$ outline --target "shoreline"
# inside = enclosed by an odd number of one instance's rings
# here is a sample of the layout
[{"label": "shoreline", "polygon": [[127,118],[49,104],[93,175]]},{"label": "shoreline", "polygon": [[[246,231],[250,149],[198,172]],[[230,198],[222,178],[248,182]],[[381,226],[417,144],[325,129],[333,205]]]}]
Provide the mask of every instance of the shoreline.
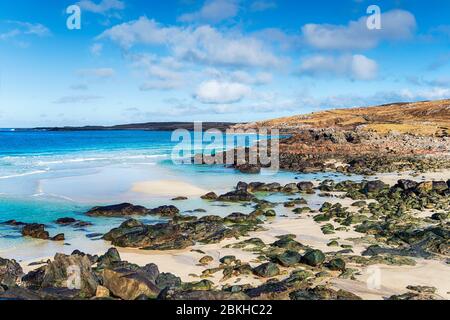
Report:
[{"label": "shoreline", "polygon": [[[339,251],[340,247],[333,248],[326,245],[333,239],[338,238],[341,245],[351,245],[354,254],[359,255],[367,248],[367,244],[352,242],[350,238],[358,238],[362,235],[352,230],[342,231],[336,231],[330,235],[323,234],[320,224],[313,220],[314,214],[308,214],[300,216],[293,215],[291,209],[277,206],[278,217],[267,221],[262,225],[265,230],[252,232],[247,236],[232,240],[228,239],[215,244],[197,244],[186,249],[163,251],[145,251],[138,249],[116,247],[121,255],[122,259],[141,266],[151,263],[156,263],[162,272],[168,272],[180,277],[183,282],[190,282],[202,280],[200,276],[206,266],[198,264],[198,260],[206,255],[210,256],[214,259],[208,267],[218,267],[220,258],[228,255],[232,255],[243,261],[249,262],[252,267],[256,267],[260,263],[257,259],[258,254],[240,249],[224,247],[256,237],[260,239],[267,245],[275,241],[281,236],[289,234],[296,235],[295,239],[303,244],[325,252],[331,253]],[[389,266],[376,264],[370,267],[378,267],[382,275],[381,288],[369,291],[366,284],[368,267],[360,268],[360,274],[356,276],[356,280],[334,278],[317,281],[317,285],[323,283],[328,284],[333,288],[347,290],[365,299],[384,299],[391,295],[405,293],[407,285],[424,285],[436,287],[438,296],[444,299],[450,299],[450,289],[445,282],[438,280],[450,277],[450,268],[443,261],[415,259],[417,263],[415,267],[405,266]],[[261,285],[267,280],[251,275],[241,275],[238,281],[231,279],[222,282],[220,272],[207,278],[217,286],[230,285],[249,285],[256,286]],[[133,186],[133,191],[149,195],[152,190],[160,194],[168,191],[174,182],[170,180],[158,180],[138,183]],[[182,196],[192,192],[192,196],[200,196],[205,190],[179,182],[168,196]],[[429,172],[413,178],[418,181],[450,179],[450,170],[442,170],[438,172]],[[404,178],[412,178],[408,173],[377,174],[376,177],[392,186],[394,181]],[[354,200],[338,198],[338,193],[330,196],[324,197],[322,203],[328,201],[332,204],[339,203],[349,207]],[[46,256],[40,258],[21,262],[25,273],[35,270],[37,266],[28,266],[29,263],[53,258]],[[109,247],[114,247],[102,241],[101,248],[91,254],[101,255]],[[289,275],[284,272],[277,278],[281,279]],[[423,274],[429,275],[424,279]],[[317,188],[317,182],[313,183]]]}]

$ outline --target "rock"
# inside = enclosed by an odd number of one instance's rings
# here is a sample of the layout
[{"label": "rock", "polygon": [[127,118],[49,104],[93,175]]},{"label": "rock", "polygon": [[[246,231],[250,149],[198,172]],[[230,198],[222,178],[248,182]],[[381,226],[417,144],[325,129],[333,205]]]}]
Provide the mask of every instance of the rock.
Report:
[{"label": "rock", "polygon": [[171,200],[173,201],[181,201],[188,200],[188,198],[183,196],[178,196],[180,197],[176,197]]},{"label": "rock", "polygon": [[239,212],[236,212],[229,215],[224,218],[224,222],[237,223],[243,223],[250,219],[249,215],[244,214]]},{"label": "rock", "polygon": [[403,190],[411,190],[416,188],[418,184],[417,182],[410,180],[404,179],[400,179],[402,180],[398,180],[397,184],[394,187],[394,188],[397,187]]},{"label": "rock", "polygon": [[361,300],[361,298],[356,295],[352,293],[347,291],[341,290],[336,291],[321,285],[314,288],[303,289],[295,291],[290,294],[290,298],[293,300]]},{"label": "rock", "polygon": [[214,261],[213,257],[209,256],[205,256],[203,257],[199,260],[199,263],[202,265],[207,265],[211,263],[213,261]]},{"label": "rock", "polygon": [[49,262],[45,268],[42,284],[42,288],[46,288],[53,287],[58,288],[79,289],[82,295],[89,297],[95,296],[96,290],[98,283],[97,278],[92,271],[91,266],[92,263],[89,259],[87,255],[83,256],[79,255],[71,255],[69,256],[61,254],[56,254],[53,261]]},{"label": "rock", "polygon": [[50,239],[53,241],[63,241],[65,240],[65,236],[62,232],[61,234],[58,234]]},{"label": "rock", "polygon": [[264,212],[264,216],[269,217],[276,217],[276,211],[272,209],[270,209]]},{"label": "rock", "polygon": [[78,221],[77,220],[73,218],[69,218],[67,217],[65,218],[60,218],[56,220],[56,224],[63,225],[69,225],[74,223]]},{"label": "rock", "polygon": [[3,225],[7,225],[16,227],[19,226],[23,226],[27,224],[25,223],[14,220],[10,220],[0,223]]},{"label": "rock", "polygon": [[298,251],[306,248],[304,245],[297,241],[293,239],[293,237],[289,235],[283,235],[285,236],[280,236],[278,240],[271,244],[271,246],[285,249],[293,251]]},{"label": "rock", "polygon": [[177,288],[181,286],[182,282],[180,278],[170,273],[160,273],[155,282],[158,288],[162,290],[166,288]]},{"label": "rock", "polygon": [[365,194],[374,193],[378,193],[383,190],[389,187],[388,185],[383,182],[379,180],[376,180],[372,181],[368,181],[363,189],[363,191]]},{"label": "rock", "polygon": [[231,255],[226,256],[222,257],[219,261],[221,261],[219,262],[226,265],[230,265],[235,262],[236,262],[236,257]]},{"label": "rock", "polygon": [[280,271],[280,270],[277,265],[271,262],[269,262],[260,265],[254,268],[253,271],[256,275],[260,277],[267,278],[273,277],[279,275]]},{"label": "rock", "polygon": [[109,289],[103,286],[99,285],[98,284],[96,291],[96,295],[94,295],[98,298],[108,298],[110,297],[110,293]]},{"label": "rock", "polygon": [[26,288],[34,290],[38,290],[41,289],[44,278],[46,267],[47,266],[43,266],[39,268],[31,271],[24,276],[22,278],[22,282]]},{"label": "rock", "polygon": [[21,267],[15,260],[11,260],[0,258],[0,287],[3,286],[10,287],[15,286],[17,282],[23,274],[23,271]]},{"label": "rock", "polygon": [[22,229],[22,235],[38,239],[48,240],[49,238],[49,233],[45,230],[45,226],[42,224],[33,223],[31,224],[26,224]]},{"label": "rock", "polygon": [[155,283],[160,275],[160,273],[159,269],[157,265],[153,263],[150,263],[141,268],[140,267],[140,271],[144,273],[149,280]]},{"label": "rock", "polygon": [[218,201],[227,202],[247,202],[255,200],[256,198],[255,196],[247,191],[241,190],[237,190],[235,191],[229,192],[225,194],[218,197],[217,199]]},{"label": "rock", "polygon": [[351,206],[356,207],[357,207],[361,208],[366,206],[368,204],[364,201],[357,201],[353,203],[352,202]]},{"label": "rock", "polygon": [[276,259],[278,263],[285,267],[290,267],[294,266],[300,262],[302,257],[299,253],[295,251],[288,250],[283,253],[277,256]]},{"label": "rock", "polygon": [[115,296],[125,300],[134,300],[142,295],[154,299],[159,295],[160,289],[143,274],[141,273],[125,269],[118,269],[114,270],[108,269],[103,269],[103,285]]},{"label": "rock", "polygon": [[115,248],[110,248],[106,253],[98,258],[97,265],[100,267],[110,267],[114,265],[114,263],[122,261],[119,253],[117,249]]},{"label": "rock", "polygon": [[314,184],[311,182],[300,182],[296,184],[298,189],[301,193],[314,193]]},{"label": "rock", "polygon": [[236,166],[236,169],[240,171],[241,173],[250,174],[259,174],[261,171],[261,166],[257,165],[247,164],[242,164],[244,165],[240,165]]},{"label": "rock", "polygon": [[180,214],[178,213],[180,212],[178,208],[172,205],[168,205],[170,206],[163,206],[150,210],[149,213],[151,215],[157,215],[163,217],[174,217]]},{"label": "rock", "polygon": [[204,279],[205,280],[197,281],[199,282],[184,283],[182,286],[183,290],[192,291],[210,291],[214,287],[214,283],[212,281]]},{"label": "rock", "polygon": [[444,181],[433,181],[433,190],[439,193],[441,193],[449,188],[446,182]]},{"label": "rock", "polygon": [[299,189],[295,183],[289,183],[291,184],[287,184],[282,188],[282,192],[287,193],[295,193],[299,191]]},{"label": "rock", "polygon": [[422,182],[417,185],[416,190],[419,193],[426,193],[424,194],[431,192],[433,189],[433,182],[429,181],[425,181],[427,182]]},{"label": "rock", "polygon": [[180,289],[168,288],[163,290],[157,299],[166,300],[175,300],[188,301],[192,300],[199,301],[217,301],[215,300],[223,301],[230,300],[234,301],[241,300],[249,300],[248,296],[241,292],[236,293],[223,291],[207,291],[203,290],[197,291],[184,291]]},{"label": "rock", "polygon": [[322,251],[318,250],[309,250],[302,258],[302,263],[304,263],[313,267],[321,265],[325,260],[326,257],[325,256]]},{"label": "rock", "polygon": [[7,300],[26,301],[32,301],[43,300],[42,296],[37,292],[24,288],[19,287],[15,286],[17,287],[12,287],[7,290],[4,292],[0,292],[0,300]]},{"label": "rock", "polygon": [[247,183],[241,181],[239,182],[238,183],[236,187],[236,190],[244,191],[248,191],[248,187],[249,187]]},{"label": "rock", "polygon": [[118,217],[138,215],[146,215],[150,212],[148,209],[142,206],[136,206],[129,203],[123,203],[121,204],[106,206],[95,207],[90,210],[86,213],[88,216],[99,217],[101,216],[106,217]]},{"label": "rock", "polygon": [[346,267],[346,264],[344,260],[340,258],[335,258],[331,260],[326,264],[326,266],[327,268],[333,271],[344,271]]},{"label": "rock", "polygon": [[208,200],[216,200],[218,198],[217,194],[214,193],[214,192],[210,192],[206,194],[202,196],[201,195],[201,199]]}]

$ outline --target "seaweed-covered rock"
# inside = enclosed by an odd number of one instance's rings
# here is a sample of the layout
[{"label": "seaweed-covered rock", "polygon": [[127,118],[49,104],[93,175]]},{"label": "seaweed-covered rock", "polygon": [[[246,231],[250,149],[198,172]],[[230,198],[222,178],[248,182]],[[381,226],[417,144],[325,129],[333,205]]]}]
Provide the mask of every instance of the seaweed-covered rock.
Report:
[{"label": "seaweed-covered rock", "polygon": [[243,190],[235,190],[222,195],[217,198],[218,201],[227,202],[247,202],[255,200],[256,198],[254,195],[247,191]]},{"label": "seaweed-covered rock", "polygon": [[138,206],[128,203],[123,203],[121,204],[95,207],[91,209],[86,213],[88,216],[99,217],[114,217],[133,216],[146,215],[150,212],[148,209],[142,206]]},{"label": "seaweed-covered rock", "polygon": [[311,250],[307,252],[306,252],[304,256],[302,258],[302,263],[315,267],[320,265],[324,262],[326,257],[325,256],[322,251],[318,250]]},{"label": "seaweed-covered rock", "polygon": [[350,292],[342,290],[337,291],[327,287],[323,286],[317,286],[317,287],[298,290],[291,293],[289,297],[293,300],[361,300],[361,298],[354,294]]},{"label": "seaweed-covered rock", "polygon": [[257,276],[261,277],[268,278],[276,276],[280,273],[280,270],[277,265],[271,262],[269,262],[260,265],[254,268],[253,271]]},{"label": "seaweed-covered rock", "polygon": [[300,262],[302,257],[299,253],[295,251],[288,250],[276,256],[276,261],[281,265],[285,267],[290,267],[294,266]]}]

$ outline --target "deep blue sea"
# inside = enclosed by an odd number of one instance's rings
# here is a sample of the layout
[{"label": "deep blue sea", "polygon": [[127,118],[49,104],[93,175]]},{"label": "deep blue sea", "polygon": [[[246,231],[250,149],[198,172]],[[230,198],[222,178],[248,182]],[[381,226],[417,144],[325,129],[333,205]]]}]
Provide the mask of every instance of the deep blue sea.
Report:
[{"label": "deep blue sea", "polygon": [[[190,210],[201,208],[206,209],[208,214],[226,215],[232,212],[250,212],[251,208],[245,208],[239,205],[226,207],[205,203],[197,195],[184,202],[171,202],[172,196],[181,196],[193,188],[208,191],[224,192],[230,190],[238,181],[295,182],[298,175],[287,172],[253,175],[245,175],[222,166],[209,167],[174,163],[172,159],[190,156],[185,152],[172,154],[175,146],[180,146],[180,140],[172,140],[172,132],[127,131],[70,131],[60,132],[38,131],[14,131],[3,128],[0,132],[0,222],[14,219],[19,221],[45,223],[51,235],[61,232],[66,234],[66,244],[37,241],[21,237],[18,229],[0,225],[0,256],[27,259],[51,255],[57,252],[71,252],[75,247],[96,252],[106,246],[105,242],[89,238],[93,233],[105,232],[121,223],[124,219],[90,218],[83,214],[92,206],[125,202],[131,202],[152,208],[165,204],[175,204],[184,212],[191,214]],[[217,140],[213,143],[207,134],[204,144],[192,132],[183,142],[183,148],[193,145],[193,153],[229,148],[234,145],[250,145],[261,137],[253,135],[238,138],[221,136],[225,144]],[[75,230],[70,227],[61,228],[53,222],[60,217],[74,217],[80,220],[94,222],[93,226],[83,230]],[[155,181],[155,189],[145,194],[134,192],[133,185],[145,181]],[[327,178],[342,179],[347,177],[328,175],[302,175],[301,179],[310,180]],[[184,184],[173,192],[171,186],[175,182]],[[155,218],[146,218],[147,223],[159,221]]]}]

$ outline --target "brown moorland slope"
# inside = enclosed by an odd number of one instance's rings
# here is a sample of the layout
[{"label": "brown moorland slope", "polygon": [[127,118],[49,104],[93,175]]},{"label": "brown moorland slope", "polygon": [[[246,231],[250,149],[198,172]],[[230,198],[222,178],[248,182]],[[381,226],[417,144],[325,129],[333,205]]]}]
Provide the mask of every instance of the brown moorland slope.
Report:
[{"label": "brown moorland slope", "polygon": [[445,100],[431,101],[408,103],[395,103],[378,106],[331,110],[324,111],[303,115],[294,116],[258,122],[250,124],[244,125],[246,127],[265,127],[278,128],[284,131],[291,131],[302,128],[333,128],[347,130],[361,129],[382,134],[390,132],[408,133],[416,135],[439,136],[446,136],[450,135],[450,99]]}]

